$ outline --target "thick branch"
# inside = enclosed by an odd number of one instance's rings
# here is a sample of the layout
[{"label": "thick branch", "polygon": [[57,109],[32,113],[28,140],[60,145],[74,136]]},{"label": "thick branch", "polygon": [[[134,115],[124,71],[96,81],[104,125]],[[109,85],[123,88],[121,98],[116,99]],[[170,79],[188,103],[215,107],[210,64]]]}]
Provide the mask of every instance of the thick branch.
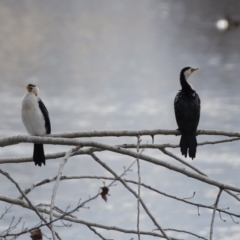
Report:
[{"label": "thick branch", "polygon": [[[49,135],[45,135],[51,139],[51,137],[58,138],[71,138],[92,137],[124,137],[128,136],[131,137],[144,136],[165,135],[180,135],[180,132],[177,130],[169,130],[159,129],[155,130],[151,130],[133,131],[96,131],[84,132],[62,133]],[[0,141],[0,146],[2,147],[10,145],[17,144],[21,142],[31,142],[31,137],[27,136],[11,136],[13,137],[1,138]],[[198,130],[197,133],[199,135],[212,135],[221,136],[236,137],[240,138],[240,133],[236,132],[219,131],[215,130]],[[38,143],[42,143],[40,142],[35,142]],[[41,139],[40,137],[37,139]]]},{"label": "thick branch", "polygon": [[91,141],[80,141],[73,139],[56,138],[40,137],[25,137],[21,140],[24,141],[29,142],[31,141],[35,143],[53,144],[66,145],[70,145],[84,147],[93,147],[102,149],[130,156],[134,158],[138,158],[154,164],[162,166],[169,169],[183,174],[187,176],[218,187],[224,189],[233,190],[231,191],[239,192],[240,194],[240,188],[235,187],[228,184],[224,184],[220,182],[210,178],[197,174],[183,168],[178,167],[174,165],[161,160],[155,159],[157,158],[150,157],[141,153],[138,153],[118,147]]},{"label": "thick branch", "polygon": [[[4,157],[0,158],[0,164],[9,163],[18,163],[29,162],[33,161],[32,156],[28,156],[30,157]],[[139,147],[141,149],[156,149],[175,148],[179,148],[179,144],[140,144]],[[235,141],[240,140],[240,138],[229,138],[225,139],[216,141],[210,141],[198,142],[198,146],[208,145],[212,145],[222,143],[231,142]],[[96,148],[90,148],[86,149],[82,149],[77,151],[72,155],[79,155],[88,154],[94,152],[103,151],[102,149]],[[56,152],[58,153],[47,154],[45,155],[46,159],[55,159],[63,157],[68,153],[66,152]],[[117,145],[118,147],[125,148],[136,148],[136,144],[120,144],[122,145]]]},{"label": "thick branch", "polygon": [[[128,131],[124,130],[120,131],[101,131],[81,132],[63,133],[53,134],[49,136],[58,137],[72,138],[89,137],[115,137],[132,136],[136,137],[139,136],[143,136],[150,135],[148,136],[159,135],[180,135],[180,132],[177,130],[157,129],[153,130],[149,130],[133,131]],[[236,132],[221,131],[215,130],[207,130],[201,129],[203,130],[198,130],[197,133],[199,135],[217,135],[233,137],[240,137],[240,133]]]}]

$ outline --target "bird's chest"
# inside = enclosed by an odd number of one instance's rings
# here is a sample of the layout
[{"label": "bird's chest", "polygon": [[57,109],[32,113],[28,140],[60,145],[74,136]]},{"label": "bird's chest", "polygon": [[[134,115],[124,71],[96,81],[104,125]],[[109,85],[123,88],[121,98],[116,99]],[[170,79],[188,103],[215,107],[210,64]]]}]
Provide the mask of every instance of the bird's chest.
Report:
[{"label": "bird's chest", "polygon": [[191,102],[189,101],[194,101],[194,100],[196,97],[196,93],[195,92],[191,93],[189,93],[179,92],[178,96],[180,100],[185,101]]},{"label": "bird's chest", "polygon": [[30,135],[42,135],[46,134],[44,117],[39,107],[39,105],[37,97],[29,95],[25,96],[22,102],[22,119],[25,126]]},{"label": "bird's chest", "polygon": [[186,93],[188,94],[181,92],[179,92],[176,97],[175,102],[177,104],[185,104],[183,103],[190,104],[195,103],[196,97],[196,93]]},{"label": "bird's chest", "polygon": [[37,115],[41,112],[40,111],[38,103],[38,99],[35,97],[29,96],[27,96],[23,99],[22,104],[22,111],[26,114],[30,116],[33,115],[31,116]]},{"label": "bird's chest", "polygon": [[22,107],[23,111],[28,112],[28,111],[30,112],[34,112],[38,111],[38,105],[37,101],[33,100],[26,98],[28,99],[24,99],[23,102]]},{"label": "bird's chest", "polygon": [[185,115],[187,111],[189,114],[193,114],[191,113],[197,111],[200,109],[200,104],[198,101],[198,97],[196,93],[195,92],[189,93],[179,92],[176,97],[175,102],[175,110],[184,112]]}]

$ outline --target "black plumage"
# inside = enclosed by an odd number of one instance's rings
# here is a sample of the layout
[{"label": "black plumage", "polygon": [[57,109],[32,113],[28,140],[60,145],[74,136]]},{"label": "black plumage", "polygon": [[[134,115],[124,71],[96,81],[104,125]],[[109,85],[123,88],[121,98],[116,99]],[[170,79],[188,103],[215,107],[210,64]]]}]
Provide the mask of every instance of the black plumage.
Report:
[{"label": "black plumage", "polygon": [[178,129],[181,133],[181,137],[180,144],[181,152],[186,158],[188,152],[189,157],[193,159],[196,157],[196,152],[197,144],[196,133],[200,117],[200,99],[198,95],[188,82],[187,79],[191,74],[193,72],[197,70],[197,68],[185,67],[187,68],[183,68],[180,74],[180,81],[182,88],[177,94],[174,101],[174,107],[176,120],[178,125]]},{"label": "black plumage", "polygon": [[40,98],[38,100],[39,107],[43,115],[45,122],[46,134],[50,134],[51,132],[51,126],[50,122],[49,115],[48,111],[46,107]]},{"label": "black plumage", "polygon": [[[45,157],[43,144],[36,144],[35,142],[33,152],[33,159],[35,163],[35,165],[41,166],[41,164],[44,164],[45,166]],[[38,101],[39,107],[43,115],[45,123],[46,134],[50,134],[51,132],[51,127],[49,115],[48,111],[46,107],[40,98],[38,98]]]},{"label": "black plumage", "polygon": [[40,166],[43,164],[45,165],[45,157],[43,144],[38,144],[34,143],[33,154],[33,160],[35,164],[35,165]]}]

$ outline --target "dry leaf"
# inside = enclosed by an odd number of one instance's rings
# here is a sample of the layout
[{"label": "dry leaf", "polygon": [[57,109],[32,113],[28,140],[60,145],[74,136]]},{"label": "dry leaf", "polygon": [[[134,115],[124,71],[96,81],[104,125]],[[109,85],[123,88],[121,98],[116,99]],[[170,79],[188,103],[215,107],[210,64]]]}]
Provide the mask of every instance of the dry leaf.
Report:
[{"label": "dry leaf", "polygon": [[102,186],[102,190],[101,195],[103,199],[107,202],[107,197],[109,190],[109,188],[104,186],[103,188]]},{"label": "dry leaf", "polygon": [[36,229],[32,231],[31,232],[31,236],[29,236],[33,239],[31,240],[42,240],[42,234],[40,229]]}]

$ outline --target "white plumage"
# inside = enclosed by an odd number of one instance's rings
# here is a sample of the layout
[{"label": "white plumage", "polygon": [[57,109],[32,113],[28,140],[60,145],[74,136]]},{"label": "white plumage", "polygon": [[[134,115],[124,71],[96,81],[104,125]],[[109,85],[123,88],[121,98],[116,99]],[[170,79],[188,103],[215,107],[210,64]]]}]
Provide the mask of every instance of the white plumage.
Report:
[{"label": "white plumage", "polygon": [[39,106],[39,100],[37,96],[32,92],[29,92],[24,95],[22,102],[22,120],[26,128],[27,132],[31,135],[41,136],[46,134],[45,122],[43,114],[40,109]]},{"label": "white plumage", "polygon": [[[24,95],[22,102],[22,120],[28,133],[31,135],[36,136],[41,136],[52,133],[51,132],[51,125],[48,112],[47,109],[44,104],[38,96],[39,89],[34,85],[33,84],[29,84],[26,88],[28,92]],[[34,163],[35,161],[35,165],[41,166],[43,163],[45,166],[45,157],[43,144],[40,144],[34,143],[33,158]]]}]

